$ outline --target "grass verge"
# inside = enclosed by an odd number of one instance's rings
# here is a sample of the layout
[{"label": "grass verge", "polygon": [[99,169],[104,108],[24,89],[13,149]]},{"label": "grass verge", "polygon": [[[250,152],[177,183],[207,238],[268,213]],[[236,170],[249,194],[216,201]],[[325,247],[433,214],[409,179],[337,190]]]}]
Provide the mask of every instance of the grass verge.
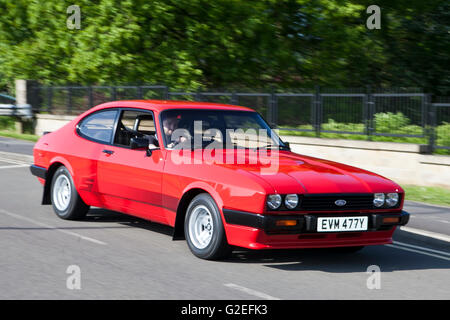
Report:
[{"label": "grass verge", "polygon": [[36,142],[39,138],[39,136],[31,134],[22,134],[9,131],[0,131],[0,136],[18,139]]},{"label": "grass verge", "polygon": [[446,206],[450,206],[450,189],[439,187],[418,186],[410,185],[401,186],[405,190],[406,198],[404,199],[408,200],[440,205]]}]

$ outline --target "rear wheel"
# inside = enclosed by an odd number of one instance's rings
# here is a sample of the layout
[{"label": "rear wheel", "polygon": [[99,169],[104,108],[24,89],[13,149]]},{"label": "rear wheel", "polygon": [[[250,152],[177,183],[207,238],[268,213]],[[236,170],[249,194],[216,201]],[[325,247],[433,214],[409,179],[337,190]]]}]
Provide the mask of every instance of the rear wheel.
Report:
[{"label": "rear wheel", "polygon": [[209,194],[204,193],[196,196],[191,202],[188,207],[185,219],[185,224],[184,226],[186,239],[191,252],[196,256],[203,259],[213,260],[223,258],[230,254],[232,250],[227,242],[224,228],[219,210],[214,200]]},{"label": "rear wheel", "polygon": [[68,220],[76,220],[84,218],[89,208],[80,197],[75,187],[71,175],[65,166],[61,166],[56,171],[53,177],[51,187],[51,199],[53,208],[58,217]]}]

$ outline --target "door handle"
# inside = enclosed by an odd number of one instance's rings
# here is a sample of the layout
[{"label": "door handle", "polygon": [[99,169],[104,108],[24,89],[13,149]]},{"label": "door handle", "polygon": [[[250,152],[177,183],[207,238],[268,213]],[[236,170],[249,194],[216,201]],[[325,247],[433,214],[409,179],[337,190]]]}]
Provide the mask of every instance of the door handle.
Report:
[{"label": "door handle", "polygon": [[111,155],[115,152],[114,151],[105,149],[101,152],[108,154],[106,155]]}]

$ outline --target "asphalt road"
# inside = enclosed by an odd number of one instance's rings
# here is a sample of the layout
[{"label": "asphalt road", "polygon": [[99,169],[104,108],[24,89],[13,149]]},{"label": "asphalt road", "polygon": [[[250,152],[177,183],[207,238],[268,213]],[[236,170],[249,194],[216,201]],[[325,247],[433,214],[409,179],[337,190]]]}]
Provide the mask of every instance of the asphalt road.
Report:
[{"label": "asphalt road", "polygon": [[[191,254],[185,241],[171,241],[171,228],[114,212],[96,208],[91,209],[85,221],[67,221],[57,218],[50,206],[41,206],[42,187],[27,169],[31,157],[8,154],[4,151],[31,155],[32,144],[0,137],[0,299],[234,299],[239,300],[262,299],[450,299],[450,209],[408,202],[404,208],[413,215],[407,229],[395,231],[393,245],[367,247],[356,254],[341,254],[327,249],[251,251],[238,250],[228,259],[220,262],[200,260]],[[368,268],[382,271],[378,274],[368,273]],[[79,281],[71,281],[79,274]]]}]

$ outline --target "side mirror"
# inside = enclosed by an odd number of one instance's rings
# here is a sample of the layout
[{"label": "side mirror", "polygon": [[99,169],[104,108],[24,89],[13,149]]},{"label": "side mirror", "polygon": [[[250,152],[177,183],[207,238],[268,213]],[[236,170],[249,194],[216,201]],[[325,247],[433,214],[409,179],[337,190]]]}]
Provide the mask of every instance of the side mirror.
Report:
[{"label": "side mirror", "polygon": [[286,147],[287,147],[289,151],[291,150],[289,142],[283,142]]},{"label": "side mirror", "polygon": [[149,140],[145,138],[133,137],[132,137],[130,141],[130,147],[131,149],[135,149],[148,148],[149,142]]}]

